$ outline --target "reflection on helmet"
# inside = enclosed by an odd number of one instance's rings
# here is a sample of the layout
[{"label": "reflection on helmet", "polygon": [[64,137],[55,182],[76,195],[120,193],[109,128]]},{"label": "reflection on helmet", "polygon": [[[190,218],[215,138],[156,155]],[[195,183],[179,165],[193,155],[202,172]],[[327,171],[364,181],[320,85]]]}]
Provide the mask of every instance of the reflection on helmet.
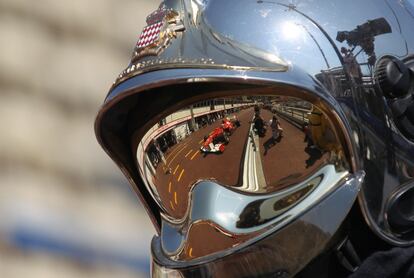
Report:
[{"label": "reflection on helmet", "polygon": [[[160,208],[162,217],[160,241],[161,252],[170,260],[187,262],[210,258],[247,246],[284,226],[312,207],[333,190],[352,178],[348,159],[350,155],[344,132],[339,126],[334,114],[321,102],[320,108],[305,99],[286,95],[295,93],[277,93],[278,88],[260,87],[244,89],[245,95],[220,98],[210,98],[181,107],[177,105],[170,113],[159,113],[154,125],[143,134],[138,130],[133,137],[136,150],[136,164],[147,190]],[[164,150],[154,147],[158,141],[172,142]],[[271,129],[262,133],[258,127],[258,116],[262,123],[262,128]],[[211,93],[216,94],[222,85],[216,85]],[[302,127],[312,124],[308,134]],[[255,112],[257,106],[261,106],[260,115]],[[307,99],[315,101],[310,94]],[[317,115],[319,124],[314,123]],[[266,95],[272,90],[273,95]],[[324,123],[320,130],[320,122]],[[208,243],[203,238],[209,238]]]},{"label": "reflection on helmet", "polygon": [[[154,276],[197,277],[201,276],[238,277],[273,275],[277,277],[290,277],[311,266],[310,262],[329,249],[335,247],[339,253],[357,239],[343,227],[355,222],[348,215],[352,206],[361,211],[370,228],[382,239],[394,245],[408,245],[414,243],[414,213],[408,204],[413,192],[414,162],[414,55],[414,38],[403,33],[414,24],[407,5],[374,1],[327,1],[316,4],[305,1],[294,5],[288,1],[184,0],[166,0],[151,14],[134,50],[131,63],[116,80],[96,121],[96,132],[101,144],[125,173],[147,210],[157,230],[152,245]],[[344,267],[350,271],[356,270],[359,259],[350,260],[342,253]]]}]

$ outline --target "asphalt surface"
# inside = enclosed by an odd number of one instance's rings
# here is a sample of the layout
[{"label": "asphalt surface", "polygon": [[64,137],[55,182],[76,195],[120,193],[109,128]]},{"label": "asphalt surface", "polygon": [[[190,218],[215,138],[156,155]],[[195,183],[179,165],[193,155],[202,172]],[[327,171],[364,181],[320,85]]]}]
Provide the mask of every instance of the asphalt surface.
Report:
[{"label": "asphalt surface", "polygon": [[[214,153],[204,154],[199,151],[204,137],[221,124],[221,119],[198,130],[170,149],[165,155],[166,165],[160,163],[157,169],[157,176],[153,181],[169,215],[175,218],[182,218],[185,214],[188,206],[189,194],[192,185],[200,179],[212,179],[221,184],[237,189],[242,183],[242,174],[244,155],[251,121],[254,114],[253,107],[235,113],[242,125],[236,129],[230,137],[230,141],[223,153]],[[272,192],[301,181],[319,168],[324,160],[323,156],[315,156],[307,151],[307,144],[304,140],[304,133],[295,126],[280,118],[281,125],[284,130],[283,136],[279,142],[273,142],[271,129],[269,125],[265,136],[259,139],[260,144],[259,148],[266,184],[262,185],[266,192]],[[262,118],[268,123],[272,117],[272,112],[262,109],[261,114]],[[171,170],[165,173],[165,168]]]},{"label": "asphalt surface", "polygon": [[[223,153],[219,154],[203,154],[199,150],[205,136],[221,124],[221,119],[198,130],[170,149],[165,155],[166,165],[160,163],[157,168],[157,177],[153,180],[167,213],[176,220],[184,217],[188,207],[189,195],[192,185],[200,179],[214,179],[219,183],[237,189],[242,183],[242,171],[250,124],[254,114],[254,108],[249,108],[235,113],[242,125],[236,129],[230,137],[230,141]],[[272,117],[272,112],[262,109],[261,116],[268,124],[267,131],[263,137],[259,138],[259,144],[258,148],[262,162],[266,184],[262,185],[265,192],[273,192],[303,180],[317,170],[324,163],[326,156],[310,152],[304,139],[304,133],[286,120],[279,118],[283,130],[283,136],[280,141],[273,142],[269,122]],[[185,259],[198,257],[237,245],[249,239],[252,235],[231,235],[215,224],[207,221],[201,221],[192,226],[188,232],[188,239],[178,258]],[[208,241],[202,241],[198,239],[208,239]],[[171,171],[165,172],[166,167]]]},{"label": "asphalt surface", "polygon": [[304,140],[305,134],[298,128],[282,118],[278,117],[280,124],[283,129],[283,137],[276,141],[272,140],[272,132],[269,121],[272,117],[272,113],[267,110],[262,110],[261,114],[263,118],[268,124],[267,132],[264,137],[260,138],[260,151],[264,173],[266,181],[267,191],[274,191],[279,190],[288,186],[302,181],[320,168],[327,156],[328,155],[322,155],[316,151],[308,148],[307,144]]},{"label": "asphalt surface", "polygon": [[194,183],[200,179],[215,179],[218,183],[229,186],[237,186],[241,177],[240,178],[243,159],[243,151],[246,144],[249,128],[249,121],[251,121],[254,109],[250,108],[242,111],[235,114],[241,122],[241,126],[234,130],[230,138],[230,143],[226,145],[224,153],[201,153],[200,150],[204,137],[221,124],[221,118],[212,124],[198,130],[176,145],[165,155],[167,166],[171,172],[165,174],[161,163],[157,168],[157,178],[154,182],[158,190],[159,195],[164,202],[166,209],[171,216],[179,218],[183,217],[187,209],[189,191]]}]

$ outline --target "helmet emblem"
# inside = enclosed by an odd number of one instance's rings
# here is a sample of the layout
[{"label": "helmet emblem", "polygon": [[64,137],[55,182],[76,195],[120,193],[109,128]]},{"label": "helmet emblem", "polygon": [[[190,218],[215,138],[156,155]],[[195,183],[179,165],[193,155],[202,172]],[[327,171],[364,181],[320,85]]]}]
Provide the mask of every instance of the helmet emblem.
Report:
[{"label": "helmet emblem", "polygon": [[134,61],[145,56],[157,56],[171,43],[173,39],[177,37],[177,32],[181,32],[185,30],[185,28],[178,12],[171,9],[167,9],[163,2],[158,9],[148,16],[146,20],[147,26],[143,30],[135,47],[132,59]]}]

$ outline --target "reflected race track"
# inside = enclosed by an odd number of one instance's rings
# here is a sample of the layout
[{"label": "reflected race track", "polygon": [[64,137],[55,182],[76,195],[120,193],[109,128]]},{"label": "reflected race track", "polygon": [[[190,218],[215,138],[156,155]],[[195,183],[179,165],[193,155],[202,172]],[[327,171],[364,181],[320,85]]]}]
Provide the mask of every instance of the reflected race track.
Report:
[{"label": "reflected race track", "polygon": [[178,109],[167,115],[161,115],[154,125],[144,134],[137,148],[137,165],[145,176],[146,185],[161,208],[161,227],[160,236],[162,251],[172,260],[186,261],[208,256],[220,251],[235,248],[272,229],[286,225],[333,188],[348,174],[348,168],[338,130],[332,122],[332,117],[315,104],[299,98],[283,96],[250,95],[203,100]]},{"label": "reflected race track", "polygon": [[249,122],[252,118],[255,111],[251,108],[235,113],[241,122],[241,126],[236,129],[230,137],[230,142],[226,147],[225,151],[221,154],[209,153],[211,154],[204,154],[199,151],[205,135],[209,134],[215,128],[220,126],[221,121],[219,120],[198,130],[172,148],[170,152],[165,156],[167,165],[171,170],[170,173],[164,173],[162,167],[157,167],[157,174],[158,180],[154,182],[161,199],[170,201],[164,202],[170,206],[164,208],[173,216],[179,218],[183,217],[187,209],[189,191],[194,183],[200,179],[210,179],[214,178],[219,182],[227,185],[234,186],[238,185],[243,152],[247,140],[249,128]]},{"label": "reflected race track", "polygon": [[[283,129],[283,138],[278,142],[272,146],[266,151],[266,147],[271,140],[272,135],[270,127],[263,138],[260,138],[261,156],[265,179],[267,187],[267,191],[275,191],[299,182],[303,180],[321,166],[328,157],[326,153],[321,157],[319,157],[324,159],[317,159],[314,164],[308,167],[306,161],[310,159],[310,155],[307,151],[307,144],[304,140],[304,133],[299,128],[283,118],[279,117],[279,120]],[[267,110],[262,110],[263,118],[268,121],[272,118],[272,113]],[[295,170],[294,174],[291,170]]]},{"label": "reflected race track", "polygon": [[[182,141],[171,148],[165,155],[166,165],[158,165],[153,182],[168,214],[176,219],[183,218],[187,210],[189,199],[188,195],[193,184],[200,180],[213,180],[224,185],[242,190],[241,186],[249,181],[243,181],[243,166],[247,149],[252,148],[249,139],[249,133],[254,115],[254,108],[249,108],[233,114],[237,116],[241,123],[240,127],[236,128],[230,137],[230,141],[223,153],[203,153],[199,151],[204,137],[221,124],[221,119],[192,133]],[[308,167],[306,162],[310,157],[306,150],[307,144],[304,140],[304,134],[298,127],[279,117],[284,136],[277,142],[267,149],[267,142],[271,141],[272,133],[269,125],[264,137],[258,138],[257,153],[260,153],[259,165],[261,165],[265,180],[259,180],[260,187],[255,192],[260,193],[279,190],[300,181],[318,169],[323,163],[325,156],[321,156],[314,164]],[[272,115],[270,111],[262,109],[261,116],[268,125]],[[296,170],[292,174],[292,169]]]}]

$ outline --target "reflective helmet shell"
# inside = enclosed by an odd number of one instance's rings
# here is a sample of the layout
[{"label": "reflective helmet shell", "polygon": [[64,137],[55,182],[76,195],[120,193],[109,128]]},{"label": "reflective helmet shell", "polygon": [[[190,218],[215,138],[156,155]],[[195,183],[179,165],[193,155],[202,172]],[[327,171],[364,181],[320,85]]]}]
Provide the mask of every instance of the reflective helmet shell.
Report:
[{"label": "reflective helmet shell", "polygon": [[[128,154],[127,142],[122,140],[127,134],[121,120],[114,117],[128,117],[117,111],[120,104],[135,93],[174,84],[200,83],[214,80],[251,83],[272,83],[288,85],[313,92],[320,99],[330,104],[332,109],[342,119],[349,138],[352,170],[355,174],[365,172],[365,178],[357,199],[367,223],[378,236],[394,245],[411,245],[414,239],[410,232],[414,226],[409,219],[414,212],[403,210],[412,193],[414,170],[414,145],[407,122],[412,101],[412,85],[400,99],[391,93],[396,88],[383,80],[384,70],[393,59],[400,61],[408,68],[413,68],[414,40],[412,29],[414,25],[413,8],[409,1],[394,2],[390,1],[299,1],[295,4],[290,1],[206,0],[167,0],[146,21],[151,26],[160,15],[167,18],[168,25],[163,39],[150,46],[136,47],[130,65],[122,72],[113,85],[97,118],[96,125],[97,137],[104,148],[125,172],[148,210],[157,228],[161,231],[161,222],[159,208],[149,195],[139,188],[140,179],[133,160]],[[174,263],[164,258],[155,247],[153,251],[157,264],[174,268]],[[290,274],[297,272],[308,262],[307,258],[290,269]],[[179,266],[183,267],[203,263],[209,265],[210,261],[197,261]],[[347,202],[345,216],[354,200],[351,193]],[[273,242],[280,242],[284,237],[281,231]],[[310,121],[318,121],[316,112]],[[329,204],[322,204],[326,210],[330,209]],[[395,104],[405,107],[398,110]]]}]

